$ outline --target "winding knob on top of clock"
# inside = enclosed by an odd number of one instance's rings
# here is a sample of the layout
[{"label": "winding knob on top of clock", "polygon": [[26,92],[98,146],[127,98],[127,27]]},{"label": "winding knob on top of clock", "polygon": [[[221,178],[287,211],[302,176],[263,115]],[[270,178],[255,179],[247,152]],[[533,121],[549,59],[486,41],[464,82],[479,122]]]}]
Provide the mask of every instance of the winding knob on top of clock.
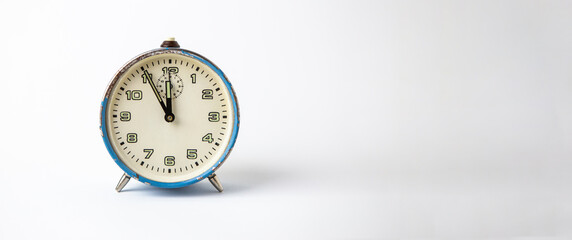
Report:
[{"label": "winding knob on top of clock", "polygon": [[180,46],[177,41],[176,41],[174,37],[170,37],[163,41],[163,43],[159,46],[162,47],[179,48]]}]

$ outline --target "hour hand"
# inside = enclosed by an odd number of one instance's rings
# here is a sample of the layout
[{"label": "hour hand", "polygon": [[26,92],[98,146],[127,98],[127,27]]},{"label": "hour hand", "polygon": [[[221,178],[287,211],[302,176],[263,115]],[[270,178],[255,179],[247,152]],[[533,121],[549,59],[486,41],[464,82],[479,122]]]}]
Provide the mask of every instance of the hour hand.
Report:
[{"label": "hour hand", "polygon": [[171,81],[169,80],[165,82],[166,94],[166,114],[172,113],[172,107],[171,90]]},{"label": "hour hand", "polygon": [[165,82],[166,94],[166,103],[165,120],[168,122],[173,122],[175,117],[172,111],[172,98],[171,87],[171,83],[170,78],[169,80]]}]

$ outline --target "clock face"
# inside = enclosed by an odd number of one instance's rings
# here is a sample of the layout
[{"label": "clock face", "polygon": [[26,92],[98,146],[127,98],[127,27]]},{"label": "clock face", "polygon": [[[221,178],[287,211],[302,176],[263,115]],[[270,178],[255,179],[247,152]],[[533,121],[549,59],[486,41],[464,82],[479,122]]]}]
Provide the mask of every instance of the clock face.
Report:
[{"label": "clock face", "polygon": [[170,50],[164,49],[146,53],[127,64],[116,76],[110,85],[103,106],[102,124],[108,141],[108,150],[116,155],[118,164],[128,173],[132,171],[141,180],[145,182],[174,183],[186,181],[190,183],[200,180],[217,168],[227,156],[234,143],[238,128],[238,111],[234,94],[231,86],[222,73],[202,57],[180,50]]}]

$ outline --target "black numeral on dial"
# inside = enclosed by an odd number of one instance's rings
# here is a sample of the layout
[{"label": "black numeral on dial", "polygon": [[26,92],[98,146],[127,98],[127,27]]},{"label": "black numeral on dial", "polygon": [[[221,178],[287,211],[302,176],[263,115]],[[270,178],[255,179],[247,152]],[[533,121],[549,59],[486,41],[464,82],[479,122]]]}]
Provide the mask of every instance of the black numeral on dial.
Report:
[{"label": "black numeral on dial", "polygon": [[142,91],[140,90],[127,90],[126,92],[127,100],[141,100],[142,98]]},{"label": "black numeral on dial", "polygon": [[147,77],[146,75],[148,74],[148,77],[152,79],[152,77],[153,75],[149,73],[145,73],[145,74],[142,74],[141,76],[143,80],[143,83],[146,84],[148,82]]},{"label": "black numeral on dial", "polygon": [[131,113],[128,111],[124,111],[120,112],[120,120],[123,121],[130,121],[131,119]]},{"label": "black numeral on dial", "polygon": [[220,113],[218,112],[209,112],[208,116],[209,116],[208,120],[211,122],[219,122],[220,120]]},{"label": "black numeral on dial", "polygon": [[164,159],[164,164],[167,166],[174,166],[175,164],[175,157],[173,156],[166,156]]},{"label": "black numeral on dial", "polygon": [[215,140],[212,137],[212,133],[210,133],[206,134],[204,137],[203,135],[202,141],[205,142],[211,143]]},{"label": "black numeral on dial", "polygon": [[147,153],[145,157],[145,159],[149,159],[152,155],[154,153],[154,149],[145,149],[143,150],[146,154]]},{"label": "black numeral on dial", "polygon": [[197,153],[197,149],[187,149],[187,159],[197,159],[198,155]]},{"label": "black numeral on dial", "polygon": [[213,90],[211,89],[206,89],[202,90],[202,99],[213,99]]},{"label": "black numeral on dial", "polygon": [[137,134],[135,133],[128,133],[126,136],[128,144],[129,143],[136,143],[137,141]]},{"label": "black numeral on dial", "polygon": [[164,74],[168,74],[170,72],[174,73],[178,73],[179,72],[179,68],[177,67],[163,67],[162,70]]},{"label": "black numeral on dial", "polygon": [[196,82],[196,73],[195,75],[194,73],[190,75],[192,84],[195,84]]}]

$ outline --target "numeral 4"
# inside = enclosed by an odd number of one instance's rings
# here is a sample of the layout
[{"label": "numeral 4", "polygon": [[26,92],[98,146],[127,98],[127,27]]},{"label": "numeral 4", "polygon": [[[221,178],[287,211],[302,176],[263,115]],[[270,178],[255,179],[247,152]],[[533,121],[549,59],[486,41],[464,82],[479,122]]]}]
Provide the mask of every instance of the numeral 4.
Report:
[{"label": "numeral 4", "polygon": [[203,142],[206,142],[211,143],[215,140],[212,137],[212,133],[209,133],[205,135],[202,139]]}]

